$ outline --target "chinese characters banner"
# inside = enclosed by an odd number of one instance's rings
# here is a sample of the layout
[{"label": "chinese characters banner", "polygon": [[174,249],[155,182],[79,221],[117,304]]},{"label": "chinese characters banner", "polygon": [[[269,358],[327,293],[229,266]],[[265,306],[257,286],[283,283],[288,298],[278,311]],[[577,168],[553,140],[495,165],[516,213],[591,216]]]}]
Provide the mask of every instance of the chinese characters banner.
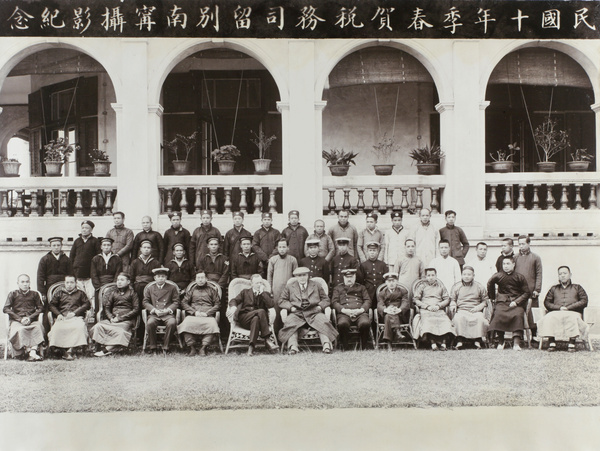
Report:
[{"label": "chinese characters banner", "polygon": [[594,1],[460,0],[365,0],[343,1],[317,0],[225,0],[219,1],[183,0],[1,0],[0,5],[0,36],[103,37],[225,37],[296,38],[447,38],[595,39],[599,37],[600,19],[600,4]]}]

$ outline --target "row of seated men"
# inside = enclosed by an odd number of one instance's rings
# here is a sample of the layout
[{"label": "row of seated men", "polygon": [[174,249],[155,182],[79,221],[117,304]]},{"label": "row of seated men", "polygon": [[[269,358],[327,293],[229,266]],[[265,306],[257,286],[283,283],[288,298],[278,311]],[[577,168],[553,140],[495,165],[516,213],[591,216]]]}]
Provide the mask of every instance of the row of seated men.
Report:
[{"label": "row of seated men", "polygon": [[[514,350],[520,350],[525,318],[525,305],[530,296],[526,279],[514,270],[514,257],[504,257],[501,270],[492,276],[485,287],[474,280],[475,270],[469,266],[463,267],[461,281],[455,284],[449,293],[436,276],[436,268],[426,268],[424,277],[408,288],[398,283],[398,273],[391,272],[384,274],[385,284],[378,289],[376,309],[382,325],[382,341],[389,346],[405,334],[426,344],[433,350],[446,350],[452,341],[459,350],[469,341],[479,349],[489,332],[493,332],[494,344],[499,350],[505,347],[504,332],[512,332]],[[323,285],[309,277],[310,268],[298,267],[293,272],[293,278],[287,281],[277,301],[260,274],[251,275],[251,286],[230,299],[226,313],[229,320],[249,330],[248,354],[252,355],[260,336],[269,350],[278,350],[276,337],[287,346],[289,354],[298,353],[298,334],[301,328],[310,327],[317,333],[325,353],[330,353],[338,337],[342,349],[348,349],[351,326],[358,328],[362,348],[368,348],[372,322],[369,314],[373,301],[365,286],[356,282],[356,269],[343,269],[343,282],[335,286],[330,300]],[[168,268],[160,267],[153,270],[155,282],[144,290],[142,305],[147,315],[146,329],[149,352],[157,352],[156,327],[161,324],[166,327],[162,351],[167,352],[172,337],[176,332],[183,336],[191,355],[206,355],[208,348],[221,333],[215,318],[221,302],[218,292],[208,281],[204,270],[197,272],[194,287],[186,292],[182,300],[175,284],[167,283]],[[575,352],[575,339],[587,337],[588,327],[582,319],[582,313],[587,304],[587,295],[581,286],[571,283],[571,273],[569,267],[561,266],[558,270],[559,283],[551,288],[545,298],[544,305],[548,311],[539,324],[539,336],[550,338],[549,351],[556,350],[556,341],[568,341],[567,350]],[[116,288],[106,295],[103,306],[106,317],[91,328],[91,338],[97,347],[96,356],[105,356],[129,346],[140,309],[139,296],[131,286],[129,273],[122,273],[117,276]],[[92,307],[85,293],[76,287],[76,277],[69,275],[64,278],[64,288],[56,290],[49,303],[49,309],[56,319],[48,333],[48,346],[64,350],[63,359],[74,360],[74,349],[88,344],[88,330],[83,316]],[[18,279],[18,289],[9,293],[4,311],[10,318],[8,338],[15,352],[35,361],[42,359],[36,350],[45,342],[45,330],[38,318],[44,307],[38,292],[30,290],[29,276],[21,275]],[[274,327],[268,313],[273,307],[283,322],[279,328]],[[177,325],[176,310],[181,307],[188,315]],[[326,314],[329,306],[334,308],[336,320],[334,324]],[[490,309],[490,298],[493,302],[491,320],[487,320],[483,310]],[[413,305],[418,312],[409,325]],[[455,313],[449,316],[449,304]]]}]

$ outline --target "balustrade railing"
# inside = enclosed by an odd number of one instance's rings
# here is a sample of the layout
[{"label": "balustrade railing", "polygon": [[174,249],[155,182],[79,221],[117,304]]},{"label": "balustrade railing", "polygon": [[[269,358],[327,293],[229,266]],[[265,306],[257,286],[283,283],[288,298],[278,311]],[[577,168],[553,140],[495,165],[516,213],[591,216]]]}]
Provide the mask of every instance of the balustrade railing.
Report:
[{"label": "balustrade railing", "polygon": [[273,176],[175,176],[165,176],[159,177],[159,192],[161,204],[161,213],[166,214],[176,211],[180,211],[184,214],[197,214],[206,209],[211,210],[215,214],[230,214],[234,211],[241,211],[245,214],[258,214],[263,212],[282,213],[282,176],[275,175]]},{"label": "balustrade railing", "polygon": [[537,174],[512,174],[486,174],[486,210],[490,211],[521,210],[597,210],[597,189],[600,182],[600,176],[594,173],[574,174],[567,173]]},{"label": "balustrade railing", "polygon": [[404,215],[416,215],[424,208],[430,209],[434,213],[441,213],[441,195],[445,185],[445,177],[439,175],[435,176],[399,176],[391,177],[357,176],[340,178],[336,177],[324,177],[323,189],[326,195],[323,211],[324,214],[334,215],[342,209],[348,210],[354,214],[361,214],[371,212],[382,214],[389,214],[394,211],[402,210]]}]

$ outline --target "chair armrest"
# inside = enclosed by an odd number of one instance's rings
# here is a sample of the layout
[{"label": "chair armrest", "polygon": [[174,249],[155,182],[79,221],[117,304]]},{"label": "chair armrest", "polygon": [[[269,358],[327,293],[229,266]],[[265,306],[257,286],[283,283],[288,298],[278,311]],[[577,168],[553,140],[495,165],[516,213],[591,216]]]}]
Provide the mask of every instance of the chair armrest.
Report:
[{"label": "chair armrest", "polygon": [[269,311],[269,324],[272,325],[274,324],[276,316],[276,312],[274,308],[270,308]]},{"label": "chair armrest", "polygon": [[326,317],[330,322],[331,320],[332,308],[330,307],[326,307],[324,311],[324,313]]},{"label": "chair armrest", "polygon": [[144,324],[147,324],[147,317],[148,313],[146,309],[142,309],[141,314],[142,319]]},{"label": "chair armrest", "polygon": [[282,322],[286,322],[285,321],[288,315],[288,311],[285,309],[280,310],[280,312],[281,317],[282,321]]},{"label": "chair armrest", "polygon": [[54,318],[52,312],[49,311],[47,314],[48,316],[48,322],[51,328],[53,326],[54,322]]}]

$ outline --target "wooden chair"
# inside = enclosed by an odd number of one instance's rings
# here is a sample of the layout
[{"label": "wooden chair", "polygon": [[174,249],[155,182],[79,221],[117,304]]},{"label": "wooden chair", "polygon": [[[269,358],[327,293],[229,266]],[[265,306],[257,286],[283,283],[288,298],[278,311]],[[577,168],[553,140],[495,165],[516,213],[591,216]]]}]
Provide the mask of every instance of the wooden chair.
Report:
[{"label": "wooden chair", "polygon": [[[582,318],[584,322],[588,325],[588,336],[586,341],[581,337],[577,337],[576,343],[582,343],[589,351],[593,351],[592,343],[589,332],[595,323],[595,315],[592,314],[592,312],[600,310],[598,307],[586,307],[583,312]],[[537,324],[541,319],[547,312],[544,306],[540,305],[539,309],[538,307],[539,316],[534,313],[534,320]],[[544,342],[547,341],[548,337],[543,337],[538,335],[539,343],[538,349],[542,351]]]},{"label": "wooden chair", "polygon": [[[144,325],[144,335],[143,339],[142,352],[145,352],[148,336],[147,327],[148,313],[143,306],[143,300],[140,300],[141,304],[141,308],[142,318]],[[165,335],[166,331],[166,325],[158,325],[156,331],[157,337],[160,335]],[[178,307],[174,313],[175,313],[176,324],[180,324],[181,320],[181,311]],[[180,349],[183,349],[183,344],[179,335],[176,330],[174,335],[175,335],[177,339]],[[145,297],[150,286],[156,284],[156,281],[151,281],[144,289],[144,297]],[[179,288],[176,283],[175,283],[167,279],[165,283],[173,286],[177,289],[177,293],[179,293]],[[159,342],[157,339],[157,345]]]},{"label": "wooden chair", "polygon": [[[318,332],[310,326],[303,326],[298,331],[298,344],[309,351],[313,348],[321,349],[322,347]],[[328,285],[325,280],[319,277],[314,277],[310,279],[320,284],[326,295],[328,295],[329,289]],[[331,314],[332,310],[329,306],[325,308],[324,313],[327,319],[331,322]],[[288,315],[288,311],[284,309],[280,311],[283,323]],[[283,352],[287,342],[281,344],[281,351]],[[288,281],[289,284],[295,279],[293,278]],[[331,343],[334,348],[336,343]]]},{"label": "wooden chair", "polygon": [[[103,285],[98,291],[99,308],[96,317],[96,322],[99,322],[104,319],[107,319],[104,313],[104,304],[105,298],[111,291],[117,288],[116,282],[112,282]],[[140,313],[136,317],[134,325],[132,331],[132,335],[131,339],[129,343],[129,348],[133,351],[137,348],[137,331],[139,326],[140,318]],[[140,307],[141,305],[141,299],[140,301]]]},{"label": "wooden chair", "polygon": [[[217,283],[213,281],[207,280],[207,285],[214,289],[217,293],[220,299],[222,299],[222,290],[221,286]],[[196,282],[192,281],[188,285],[185,290],[186,295],[196,286]],[[220,333],[219,331],[218,338],[218,343],[221,353],[225,352],[224,351]],[[186,312],[182,307],[181,312],[181,322],[186,318]],[[220,312],[216,312],[215,317],[217,324],[221,323],[220,322],[220,316],[221,318]]]},{"label": "wooden chair", "polygon": [[[230,349],[237,348],[247,348],[249,344],[250,331],[241,327],[232,317],[229,318],[231,325],[230,332],[225,351],[226,355]],[[229,283],[228,290],[228,302],[239,294],[243,290],[251,287],[251,281],[246,279],[236,278]],[[274,308],[269,308],[269,321],[271,333],[277,342],[277,339],[274,332],[273,325],[275,319],[276,313]],[[271,288],[267,281],[263,280],[264,291],[271,292]],[[261,336],[259,338],[259,342],[264,342]]]},{"label": "wooden chair", "polygon": [[[412,346],[417,350],[417,345],[416,340],[413,338],[412,323],[414,312],[411,305],[410,312],[409,324],[401,324],[399,330],[406,338],[403,340],[397,340],[392,342],[391,345],[396,345],[401,346],[405,345]],[[385,327],[384,322],[380,323],[377,309],[374,309],[375,324],[377,325],[376,342],[376,349],[378,349],[381,338],[382,339]],[[380,293],[386,286],[385,282],[377,288],[376,293],[378,306],[382,302],[380,299]]]},{"label": "wooden chair", "polygon": [[[4,360],[7,360],[10,351],[11,358],[15,358],[15,351],[12,346],[9,339],[10,328],[10,324],[11,320],[8,314],[6,314],[6,344],[4,348]],[[44,351],[43,346],[39,346],[38,351],[39,351],[39,355],[43,358]],[[40,324],[43,324],[43,312],[38,315],[38,320]],[[36,290],[30,290],[35,292],[39,295],[43,305],[44,305],[43,298],[40,292]]]}]

